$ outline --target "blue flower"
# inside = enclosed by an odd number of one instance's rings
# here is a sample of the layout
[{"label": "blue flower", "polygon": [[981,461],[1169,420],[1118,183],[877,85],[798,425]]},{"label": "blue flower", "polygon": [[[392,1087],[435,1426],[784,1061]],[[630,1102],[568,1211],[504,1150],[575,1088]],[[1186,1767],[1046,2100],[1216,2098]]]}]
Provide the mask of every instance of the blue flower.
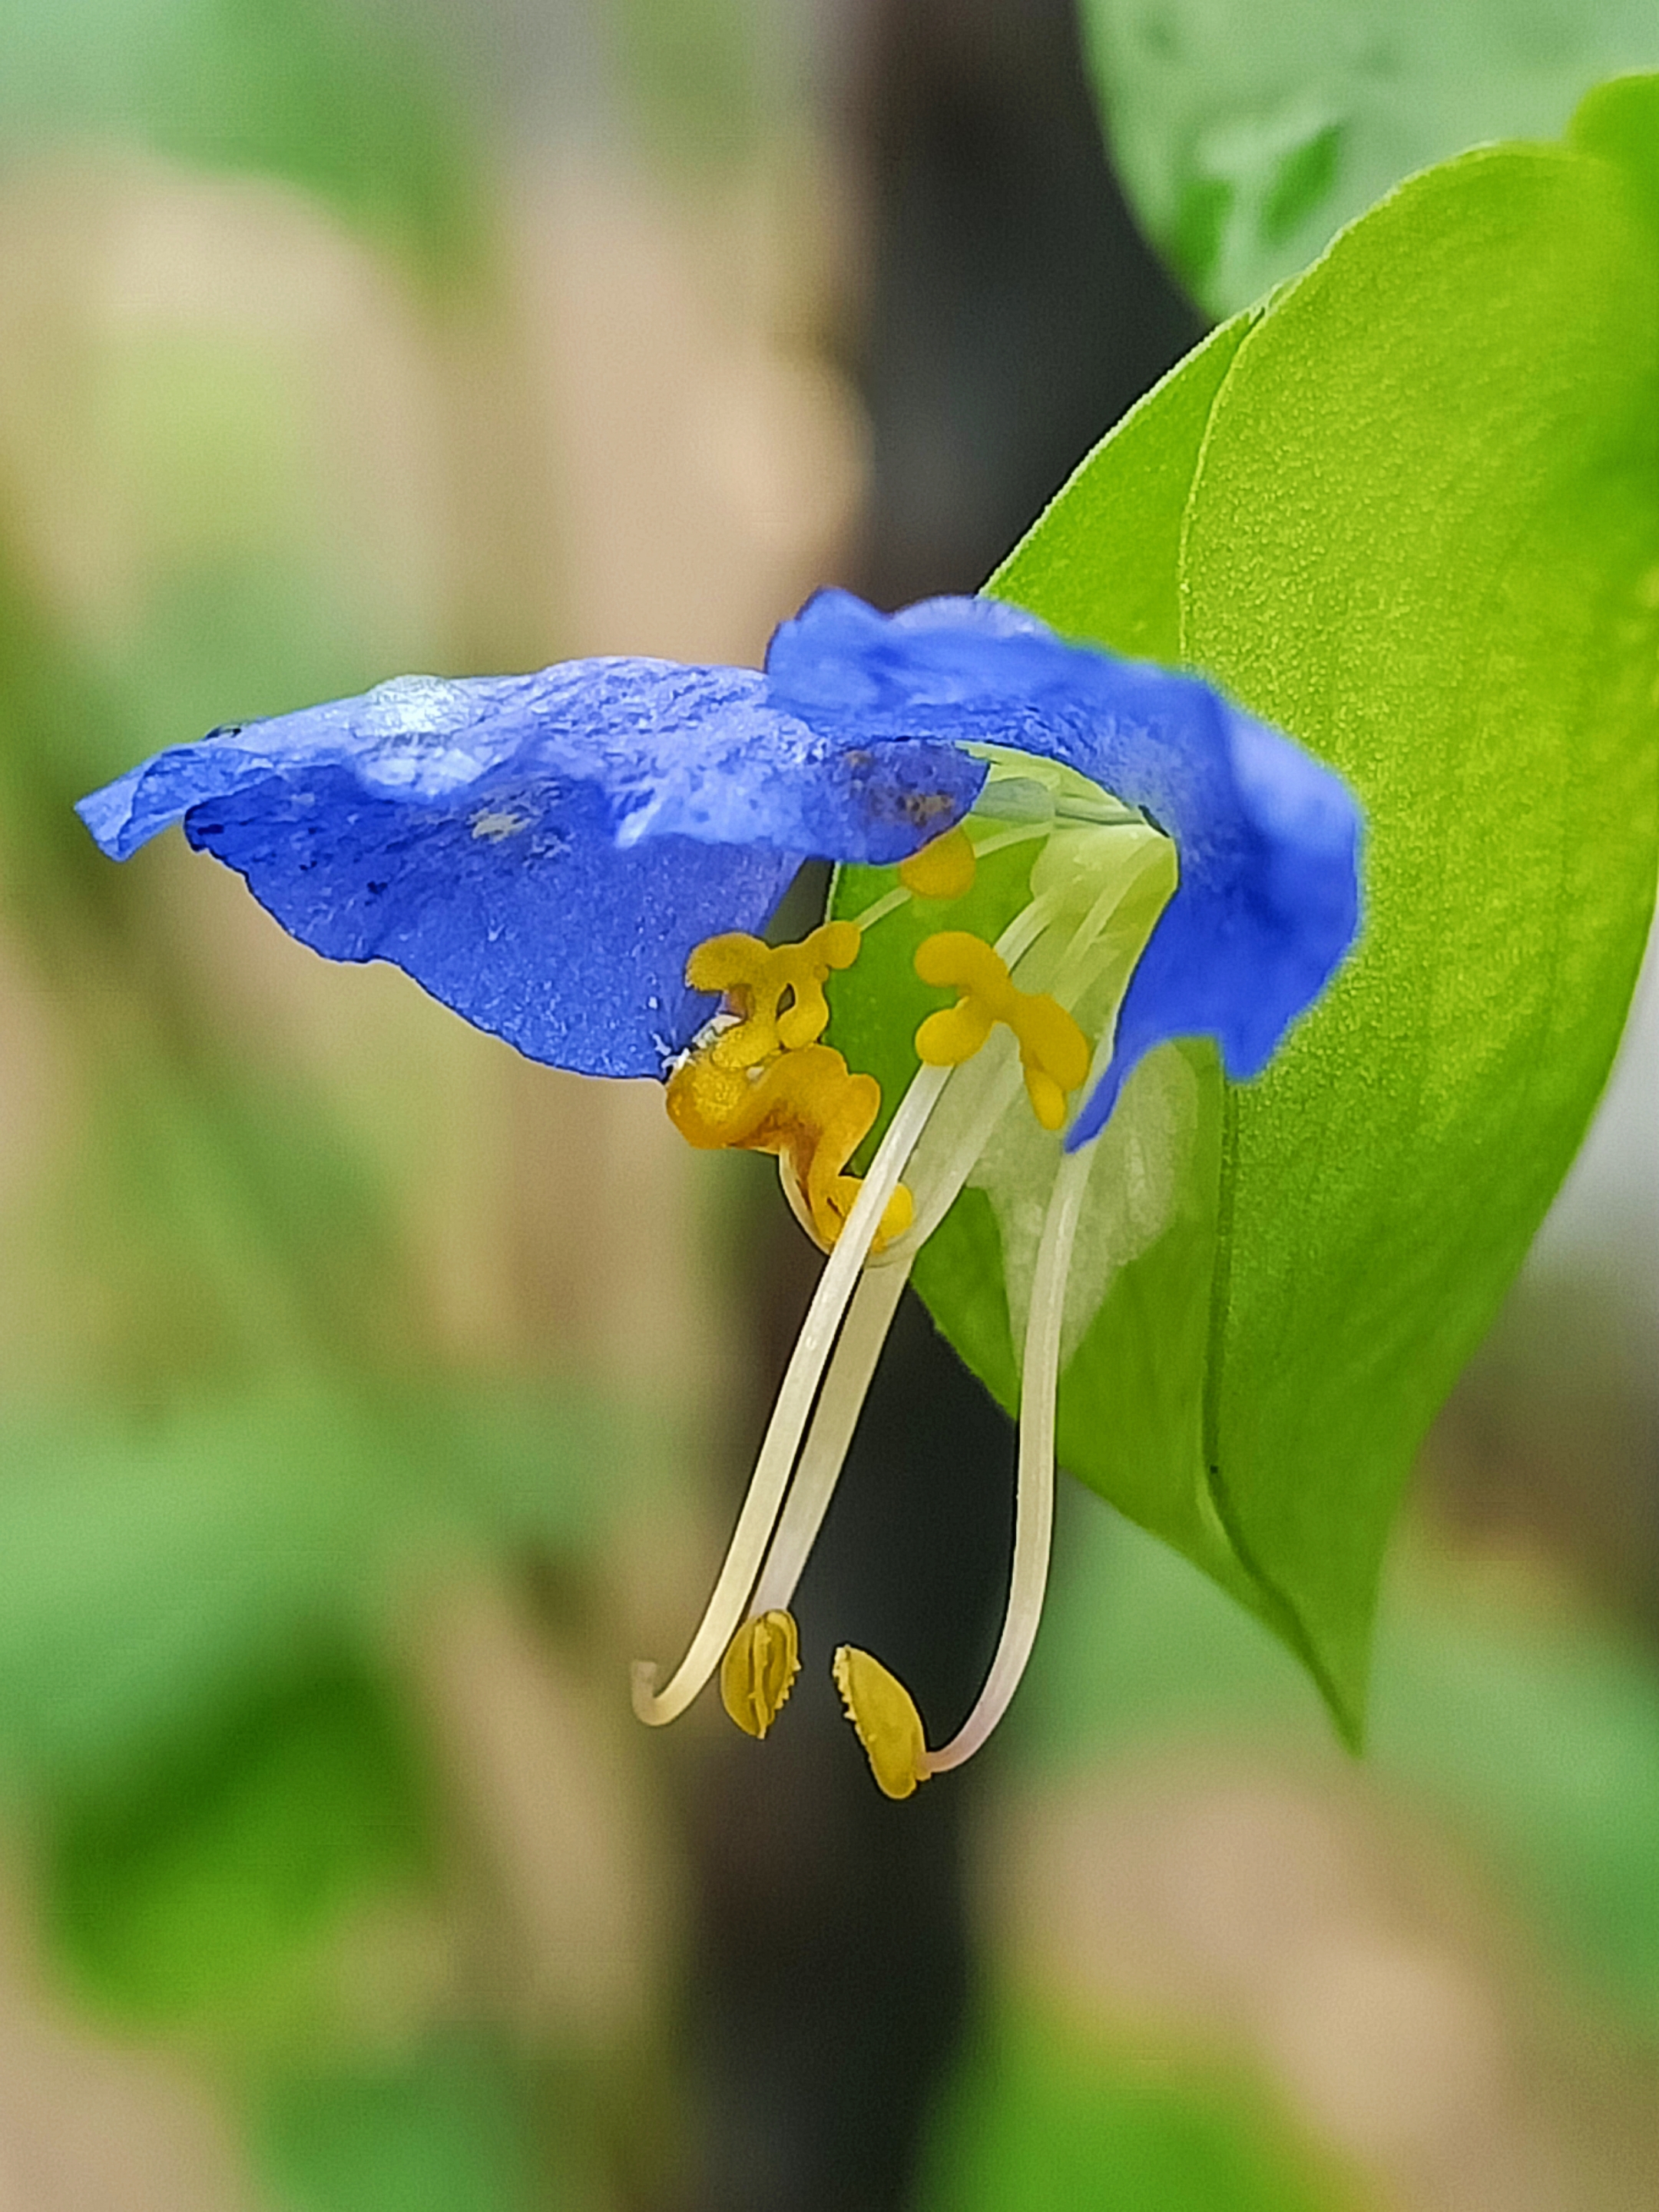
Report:
[{"label": "blue flower", "polygon": [[885,617],[845,592],[822,592],[774,636],[766,666],[773,696],[844,744],[979,740],[1066,764],[1163,827],[1180,854],[1180,879],[1128,986],[1110,1065],[1068,1134],[1074,1146],[1099,1131],[1133,1066],[1158,1042],[1182,1036],[1214,1036],[1230,1075],[1243,1081],[1261,1073],[1291,1020],[1319,995],[1352,941],[1358,921],[1358,816],[1346,784],[1279,732],[1247,716],[1200,679],[1065,643],[1034,618],[988,599],[937,599]]},{"label": "blue flower", "polygon": [[[1048,1558],[1054,1392],[1066,1342],[1067,1287],[1098,1136],[1134,1068],[1164,1041],[1211,1036],[1233,1079],[1255,1076],[1344,958],[1358,927],[1359,822],[1337,777],[1200,680],[1064,642],[1035,619],[987,599],[933,599],[888,617],[842,592],[823,592],[774,635],[763,672],[618,658],[570,662],[526,677],[395,679],[360,697],[234,726],[160,754],[80,805],[101,848],[124,859],[170,823],[236,870],[286,929],[331,958],[392,961],[459,1014],[538,1060],[596,1075],[665,1077],[670,1114],[691,1141],[775,1152],[796,1212],[830,1254],[707,1618],[667,1688],[640,1674],[635,1703],[648,1720],[672,1718],[719,1665],[727,1710],[760,1735],[787,1698],[798,1661],[790,1600],[914,1253],[1005,1130],[1022,1077],[1034,1111],[1018,1141],[1039,1164],[1042,1231],[1028,1267],[1016,1570],[1005,1637],[975,1716],[949,1746],[930,1752],[908,1694],[867,1653],[841,1651],[836,1674],[882,1787],[896,1796],[971,1753],[1008,1701],[1029,1650]],[[825,982],[896,901],[960,890],[981,853],[1020,839],[1042,840],[1030,904],[995,945],[945,929],[922,945],[918,971],[959,996],[917,1031],[920,1070],[861,1183],[843,1170],[875,1119],[879,1093],[825,1042]],[[804,858],[900,865],[900,885],[862,915],[779,949],[757,938]]]},{"label": "blue flower", "polygon": [[1352,940],[1357,915],[1356,811],[1340,780],[1198,680],[1063,643],[1035,620],[985,599],[937,599],[886,617],[843,592],[823,592],[774,636],[764,672],[620,658],[567,663],[523,678],[398,678],[356,698],[213,732],[200,742],[167,750],[82,803],[80,811],[104,851],[122,860],[176,820],[193,846],[227,861],[290,933],[331,958],[392,961],[466,1018],[541,1060],[601,1076],[659,1075],[712,1010],[684,979],[690,948],[719,929],[758,930],[805,856],[879,863],[899,861],[967,812],[987,771],[960,748],[975,740],[1066,763],[1165,829],[1180,851],[1181,878],[1124,1001],[1115,1056],[1072,1132],[1076,1143],[1096,1133],[1138,1059],[1166,1037],[1212,1035],[1236,1079],[1259,1073],[1291,1018],[1316,996]]}]

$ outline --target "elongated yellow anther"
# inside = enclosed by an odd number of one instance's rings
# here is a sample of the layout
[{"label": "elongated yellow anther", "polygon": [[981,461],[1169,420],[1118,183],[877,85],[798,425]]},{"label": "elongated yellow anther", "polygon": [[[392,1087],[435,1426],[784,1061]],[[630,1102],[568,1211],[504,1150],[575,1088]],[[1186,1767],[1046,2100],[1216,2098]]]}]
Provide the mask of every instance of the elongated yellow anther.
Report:
[{"label": "elongated yellow anther", "polygon": [[960,897],[973,887],[976,864],[974,846],[960,825],[928,843],[898,866],[899,882],[916,896],[945,902]]},{"label": "elongated yellow anther", "polygon": [[924,1065],[957,1066],[981,1050],[998,1021],[1006,1024],[1017,1037],[1028,1095],[1042,1127],[1056,1132],[1064,1123],[1067,1095],[1085,1082],[1091,1054],[1086,1039],[1071,1014],[1048,994],[1026,994],[1013,984],[1004,960],[990,945],[968,932],[941,932],[923,941],[914,959],[917,975],[927,984],[958,989],[957,1006],[932,1013],[917,1030],[915,1047]]},{"label": "elongated yellow anther", "polygon": [[793,1050],[817,1042],[830,1018],[823,988],[830,971],[848,969],[858,957],[862,934],[851,921],[833,921],[821,926],[799,942],[774,947],[747,933],[732,933],[708,939],[696,947],[686,962],[686,981],[693,989],[721,994],[739,1021],[720,1035],[710,1049],[717,1064],[733,1069],[758,1066],[780,1050]]},{"label": "elongated yellow anther", "polygon": [[720,1693],[726,1712],[739,1728],[753,1737],[763,1739],[787,1699],[799,1668],[798,1628],[793,1616],[787,1609],[771,1609],[746,1620],[726,1649],[720,1671]]},{"label": "elongated yellow anther", "polygon": [[[665,1094],[668,1114],[683,1137],[699,1149],[740,1148],[778,1155],[787,1160],[817,1239],[826,1250],[835,1244],[857,1198],[860,1181],[842,1170],[874,1123],[880,1107],[880,1085],[872,1076],[850,1073],[843,1057],[831,1048],[816,1043],[781,1054],[757,1073],[732,1067],[720,1060],[720,1040],[681,1064],[670,1079]],[[884,1209],[873,1248],[878,1250],[908,1228],[913,1212],[910,1194],[900,1185]]]},{"label": "elongated yellow anther", "polygon": [[842,1646],[835,1654],[832,1672],[848,1717],[869,1759],[874,1778],[884,1794],[895,1801],[908,1798],[929,1775],[924,1729],[912,1698],[896,1677],[870,1654],[856,1647]]}]

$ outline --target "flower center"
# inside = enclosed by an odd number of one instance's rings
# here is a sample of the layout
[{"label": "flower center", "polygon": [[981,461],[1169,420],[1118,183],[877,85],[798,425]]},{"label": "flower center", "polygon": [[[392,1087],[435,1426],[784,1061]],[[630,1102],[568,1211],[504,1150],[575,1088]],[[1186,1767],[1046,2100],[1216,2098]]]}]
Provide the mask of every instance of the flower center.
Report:
[{"label": "flower center", "polygon": [[[1047,1570],[1052,1507],[1054,1413],[1066,1279],[1095,1147],[1060,1160],[1057,1140],[1073,1095],[1107,1065],[1118,1000],[1173,880],[1173,848],[1146,822],[1067,772],[999,755],[977,812],[977,837],[958,826],[900,866],[897,883],[852,919],[827,922],[797,943],[774,947],[737,933],[705,940],[689,957],[687,982],[723,996],[724,1006],[669,1075],[666,1109],[680,1133],[701,1149],[734,1147],[772,1153],[796,1217],[830,1255],[788,1368],[731,1546],[702,1623],[665,1688],[645,1662],[635,1669],[635,1710],[654,1724],[681,1712],[718,1666],[723,1703],[745,1733],[763,1737],[787,1698],[799,1665],[793,1591],[824,1514],[913,1259],[1010,1124],[1054,1153],[1025,1327],[1014,1577],[1002,1641],[979,1702],[957,1738],[933,1752],[904,1686],[870,1654],[842,1646],[834,1676],[880,1788],[896,1798],[974,1753],[1006,1708],[1031,1650]],[[1031,896],[994,945],[963,928],[926,935],[914,955],[919,981],[957,993],[956,1005],[927,1013],[915,1034],[919,1067],[862,1180],[845,1170],[880,1115],[881,1086],[822,1040],[830,1016],[824,983],[854,965],[867,931],[914,901],[957,900],[973,889],[980,858],[1036,838],[1043,848],[1030,871]]]}]

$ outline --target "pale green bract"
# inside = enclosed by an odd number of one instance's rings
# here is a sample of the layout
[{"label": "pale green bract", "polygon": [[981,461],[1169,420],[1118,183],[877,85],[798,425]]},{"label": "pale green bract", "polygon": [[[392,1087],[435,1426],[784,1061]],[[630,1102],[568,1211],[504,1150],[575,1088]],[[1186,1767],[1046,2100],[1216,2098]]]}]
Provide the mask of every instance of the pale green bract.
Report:
[{"label": "pale green bract", "polygon": [[1345,223],[1407,175],[1483,141],[1555,136],[1589,88],[1616,70],[1659,66],[1659,15],[1647,0],[1084,0],[1085,32],[1116,162],[1148,233],[1212,313],[1229,314],[1302,268]]},{"label": "pale green bract", "polygon": [[[1197,668],[1343,773],[1364,804],[1366,921],[1358,950],[1259,1081],[1226,1087],[1207,1043],[1163,1047],[1127,1086],[1091,1182],[1093,1316],[1074,1310],[1058,1416],[1060,1462],[1253,1607],[1305,1662],[1350,1739],[1361,1732],[1372,1616],[1387,1534],[1416,1448],[1441,1399],[1491,1319],[1581,1138],[1614,1052],[1651,916],[1659,822],[1659,77],[1619,81],[1586,101],[1565,145],[1484,149],[1414,178],[1345,234],[1266,311],[1215,332],[1085,464],[990,586],[1073,636]],[[1011,1152],[963,1194],[918,1260],[915,1280],[948,1337],[1006,1405],[1018,1395],[1008,1310],[1027,1268],[1018,1214],[1036,1185]],[[896,1099],[914,1072],[913,1030],[934,1002],[908,964],[939,910],[886,923],[836,991],[832,1039]],[[989,935],[1029,897],[1033,848],[998,853],[950,922]],[[881,871],[844,871],[836,909],[854,913],[884,886]]]}]

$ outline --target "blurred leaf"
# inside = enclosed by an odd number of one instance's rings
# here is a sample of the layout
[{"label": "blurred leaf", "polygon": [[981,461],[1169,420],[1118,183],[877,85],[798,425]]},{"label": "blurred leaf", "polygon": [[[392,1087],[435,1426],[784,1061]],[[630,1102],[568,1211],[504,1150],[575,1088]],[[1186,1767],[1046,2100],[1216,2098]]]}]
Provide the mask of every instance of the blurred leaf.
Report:
[{"label": "blurred leaf", "polygon": [[0,1776],[9,1790],[74,1796],[105,1778],[143,1771],[157,1746],[210,1725],[225,1684],[280,1674],[287,1654],[317,1639],[371,1637],[410,1581],[417,1590],[471,1548],[482,1556],[524,1544],[565,1553],[587,1544],[613,1504],[635,1493],[652,1439],[599,1402],[574,1393],[450,1387],[373,1399],[298,1394],[179,1414],[147,1431],[110,1422],[11,1423],[0,1443]]},{"label": "blurred leaf", "polygon": [[1116,161],[1147,231],[1211,312],[1224,316],[1308,264],[1340,228],[1407,175],[1484,141],[1557,137],[1585,91],[1611,73],[1659,64],[1659,21],[1644,0],[1085,0],[1083,20]]},{"label": "blurred leaf", "polygon": [[60,1164],[65,1184],[42,1188],[8,1224],[13,1268],[34,1242],[84,1261],[100,1295],[81,1297],[84,1356],[108,1382],[112,1358],[135,1403],[162,1403],[178,1382],[265,1380],[301,1363],[375,1370],[419,1339],[411,1283],[389,1226],[380,1188],[296,1081],[276,1096],[222,1051],[186,991],[165,934],[168,922],[142,874],[115,870],[98,854],[71,808],[89,781],[88,752],[101,743],[131,757],[143,750],[82,662],[46,619],[9,549],[0,544],[0,877],[9,921],[51,987],[54,1018],[82,1051],[92,1097],[83,1145]]},{"label": "blurred leaf", "polygon": [[9,1429],[0,1498],[0,1760],[13,1787],[81,1790],[106,1773],[142,1770],[157,1743],[205,1724],[225,1683],[279,1667],[286,1650],[343,1615],[362,1621],[375,1576],[377,1486],[397,1479],[373,1430],[338,1405],[323,1400],[201,1411],[146,1437],[114,1425]]},{"label": "blurred leaf", "polygon": [[85,960],[89,930],[118,939],[122,891],[71,810],[84,787],[76,769],[86,744],[86,730],[110,719],[110,704],[87,675],[82,661],[46,618],[9,538],[0,534],[0,891],[10,916],[28,933],[33,950],[69,981]]},{"label": "blurred leaf", "polygon": [[[1615,1047],[1649,924],[1659,828],[1659,745],[1651,690],[1659,604],[1659,246],[1628,173],[1578,149],[1512,149],[1468,157],[1419,179],[1371,213],[1248,330],[1219,333],[1090,459],[994,581],[996,591],[1108,643],[1167,634],[1169,593],[1117,603],[1127,544],[1178,545],[1182,656],[1346,773],[1367,811],[1366,926],[1359,951],[1258,1083],[1228,1091],[1207,1328],[1184,1309],[1109,1301],[1073,1364],[1158,1383],[1139,1471],[1114,1457],[1115,1413],[1061,1436],[1069,1464],[1234,1588],[1247,1571],[1257,1605],[1313,1669],[1346,1732],[1358,1734],[1378,1566],[1401,1482],[1433,1410],[1484,1329],[1580,1139]],[[996,1388],[946,1285],[929,1285],[941,1322]],[[1202,1203],[1178,1224],[1187,1284],[1205,1268]],[[1189,454],[1197,461],[1179,527],[1152,501],[1177,495]],[[1659,132],[1659,79],[1627,94]]]},{"label": "blurred leaf", "polygon": [[526,2124],[520,2087],[501,2058],[480,2043],[453,2038],[432,2045],[405,2063],[369,2073],[291,2079],[271,2092],[256,2125],[255,2147],[259,2167],[292,2212],[528,2212],[531,2206],[568,2198],[550,2199],[534,2186],[536,2162]]},{"label": "blurred leaf", "polygon": [[[1659,1668],[1609,1627],[1443,1565],[1431,1566],[1408,1553],[1379,1624],[1371,1762],[1376,1773],[1478,1844],[1522,1905],[1640,2029],[1659,2034],[1659,1887],[1653,1882],[1653,1838],[1659,1834]],[[1293,1753],[1299,1770],[1329,1756],[1313,1692],[1285,1650],[1174,1555],[1076,1492],[1065,1521],[1064,1568],[1047,1615],[1023,1712],[1027,1747],[1045,1765],[1085,1765],[1183,1741],[1223,1738]]]},{"label": "blurred leaf", "polygon": [[927,2152],[921,2212],[1332,2212],[1358,2202],[1351,2187],[1318,2167],[1261,2092],[1242,2080],[1164,2057],[1155,2069],[1135,2063],[1105,2042],[1030,2009],[1004,2007],[969,2051],[946,2094]]},{"label": "blurred leaf", "polygon": [[455,276],[478,252],[482,223],[471,147],[436,61],[394,33],[384,15],[348,0],[5,0],[0,6],[0,121],[12,148],[68,137],[126,136],[203,166],[268,173],[311,190],[349,221],[400,248],[434,276]]},{"label": "blurred leaf", "polygon": [[1425,1803],[1456,1820],[1510,1875],[1532,1911],[1635,2023],[1659,2039],[1659,1885],[1654,1881],[1655,1839],[1659,1837],[1659,1675],[1650,1658],[1596,1623],[1496,1604],[1429,1582],[1385,1625],[1380,1642],[1376,1750],[1381,1770],[1404,1777]]},{"label": "blurred leaf", "polygon": [[110,1778],[58,1808],[42,1852],[46,1923],[59,1954],[85,1996],[132,2019],[167,2021],[251,1996],[330,1929],[346,1908],[390,1886],[407,1886],[427,1873],[433,1849],[430,1794],[405,1723],[386,1690],[349,1657],[326,1655],[221,1713],[214,1726],[150,1755],[141,1773]]}]

